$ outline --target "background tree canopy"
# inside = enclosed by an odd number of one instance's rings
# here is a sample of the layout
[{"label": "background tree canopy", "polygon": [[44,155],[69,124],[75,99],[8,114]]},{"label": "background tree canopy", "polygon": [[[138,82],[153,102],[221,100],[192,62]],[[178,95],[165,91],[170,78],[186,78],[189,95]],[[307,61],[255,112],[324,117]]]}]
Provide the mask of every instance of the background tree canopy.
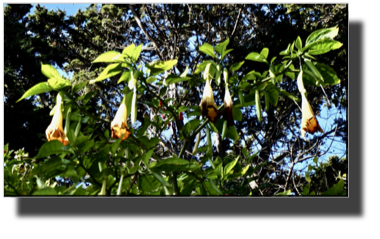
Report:
[{"label": "background tree canopy", "polygon": [[[49,113],[53,109],[57,92],[53,91],[36,95],[16,103],[29,88],[47,79],[41,72],[41,64],[49,64],[62,69],[70,75],[70,83],[74,87],[68,91],[82,103],[81,107],[90,114],[100,116],[99,120],[93,122],[94,134],[102,134],[108,130],[124,95],[123,89],[128,85],[128,81],[119,82],[120,74],[92,84],[87,84],[100,76],[110,63],[93,63],[99,56],[108,51],[122,52],[129,45],[142,46],[141,54],[136,63],[144,71],[153,75],[154,69],[151,62],[178,60],[174,67],[157,73],[149,86],[137,84],[137,122],[131,126],[131,116],[127,122],[138,136],[154,135],[160,140],[151,153],[162,159],[173,158],[182,153],[182,158],[190,163],[196,160],[202,162],[202,169],[210,175],[214,172],[206,170],[219,168],[211,162],[220,160],[220,168],[231,173],[224,183],[214,185],[211,177],[199,185],[195,183],[198,178],[207,176],[197,174],[190,176],[177,168],[162,182],[162,178],[153,173],[146,176],[138,175],[126,177],[124,193],[144,195],[165,195],[167,181],[172,187],[167,189],[173,193],[178,185],[183,196],[199,189],[198,195],[273,195],[284,192],[300,195],[347,195],[348,185],[348,163],[345,150],[334,152],[334,148],[346,148],[347,142],[348,36],[348,5],[340,4],[307,5],[303,4],[137,4],[100,5],[93,4],[70,17],[62,10],[50,11],[37,3],[34,13],[30,13],[31,5],[10,4],[5,7],[4,20],[4,87],[5,142],[13,149],[24,149],[30,156],[38,159],[31,164],[40,165],[53,164],[52,157],[46,161],[37,158],[45,140],[45,131],[51,120]],[[271,99],[272,94],[256,95],[248,78],[253,69],[264,79],[269,70],[267,64],[246,58],[249,53],[256,52],[264,54],[273,65],[281,63],[282,54],[299,36],[304,44],[309,35],[316,30],[337,27],[340,31],[334,39],[343,44],[339,49],[312,56],[321,66],[329,66],[336,74],[323,83],[323,87],[316,87],[312,78],[304,78],[309,101],[317,116],[324,117],[324,121],[319,120],[324,132],[302,138],[300,125],[302,114],[295,98],[302,99],[297,84],[297,73],[280,74],[277,82],[284,92]],[[224,139],[218,131],[222,124],[217,122],[201,130],[199,136],[198,155],[193,153],[197,138],[186,139],[181,129],[191,127],[188,120],[201,116],[195,107],[200,105],[204,88],[203,73],[207,62],[215,59],[205,46],[209,44],[218,51],[216,46],[224,43],[229,38],[226,50],[233,49],[218,63],[229,70],[230,91],[234,104],[242,107],[233,109],[235,134]],[[100,192],[102,176],[92,175],[85,171],[75,170],[67,163],[66,170],[42,176],[42,172],[34,172],[39,178],[59,180],[70,188],[81,182],[90,183],[94,193]],[[225,85],[214,80],[212,84],[215,102],[218,107],[224,103]],[[107,183],[107,195],[116,194],[119,176]],[[174,77],[183,74],[190,79],[180,80]],[[56,189],[58,193],[74,193],[70,191]],[[246,176],[239,175],[247,165]],[[299,63],[294,62],[294,68],[300,69]],[[103,149],[97,148],[96,155]],[[337,186],[340,190],[332,193]],[[270,52],[262,52],[265,47]],[[267,86],[266,91],[270,92],[271,88]]]}]

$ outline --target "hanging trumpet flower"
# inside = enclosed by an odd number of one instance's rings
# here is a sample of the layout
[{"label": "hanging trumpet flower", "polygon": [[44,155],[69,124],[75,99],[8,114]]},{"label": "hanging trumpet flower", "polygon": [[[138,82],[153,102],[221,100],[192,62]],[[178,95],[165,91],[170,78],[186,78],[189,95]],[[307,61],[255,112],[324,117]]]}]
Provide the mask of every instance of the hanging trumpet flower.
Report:
[{"label": "hanging trumpet flower", "polygon": [[305,95],[301,93],[302,97],[302,113],[301,130],[301,134],[304,139],[305,139],[305,131],[311,134],[313,134],[318,131],[322,133],[324,133],[324,132],[320,126],[307,99]]},{"label": "hanging trumpet flower", "polygon": [[122,141],[127,139],[130,135],[131,133],[127,125],[127,112],[126,101],[126,97],[124,97],[120,106],[114,118],[114,119],[111,123],[111,137],[115,139],[118,139],[124,134]]},{"label": "hanging trumpet flower", "polygon": [[57,98],[57,107],[53,117],[51,123],[46,130],[46,137],[48,141],[55,140],[59,140],[62,144],[66,146],[69,142],[69,141],[64,132],[63,125],[62,120],[63,122],[62,109],[61,110],[62,99],[61,97],[58,93]]},{"label": "hanging trumpet flower", "polygon": [[215,103],[211,86],[209,78],[208,80],[207,78],[206,82],[200,107],[201,107],[201,112],[203,117],[205,117],[205,116],[213,123],[215,123],[217,120],[219,116],[219,112]]},{"label": "hanging trumpet flower", "polygon": [[224,120],[227,120],[227,123],[228,127],[234,125],[233,114],[233,105],[230,93],[228,88],[228,84],[226,84],[224,102],[224,108],[221,114],[223,115]]}]

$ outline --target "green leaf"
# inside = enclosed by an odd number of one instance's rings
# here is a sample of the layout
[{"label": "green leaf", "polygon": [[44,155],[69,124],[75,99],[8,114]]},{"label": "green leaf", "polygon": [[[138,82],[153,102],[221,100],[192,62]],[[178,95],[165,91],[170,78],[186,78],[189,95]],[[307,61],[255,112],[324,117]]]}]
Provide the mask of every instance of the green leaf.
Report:
[{"label": "green leaf", "polygon": [[135,46],[136,45],[132,44],[130,45],[125,48],[124,49],[122,53],[122,54],[126,55],[130,57],[132,57],[133,51],[134,53]]},{"label": "green leaf", "polygon": [[235,141],[239,139],[239,136],[235,127],[234,126],[230,126],[229,128],[228,126],[227,137],[228,138],[232,140]]},{"label": "green leaf", "polygon": [[62,157],[54,156],[41,164],[33,168],[32,175],[40,175],[40,176],[44,175],[48,177],[53,177],[63,172],[60,170],[59,169],[63,166],[67,166],[65,165],[73,164],[70,160],[64,159],[60,158]]},{"label": "green leaf", "polygon": [[216,186],[215,182],[211,179],[208,180],[210,181],[206,181],[205,184],[206,188],[210,194],[211,195],[223,195],[223,192]]},{"label": "green leaf", "polygon": [[324,54],[332,50],[335,50],[340,48],[343,44],[338,41],[337,41],[330,39],[324,39],[313,43],[309,45],[304,47],[302,50],[304,53],[307,49],[310,55],[317,55]]},{"label": "green leaf", "polygon": [[269,50],[268,48],[263,48],[261,52],[260,53],[261,56],[266,60],[268,58]]},{"label": "green leaf", "polygon": [[233,51],[233,49],[229,49],[225,51],[224,51],[222,55],[221,56],[221,61],[229,52]]},{"label": "green leaf", "polygon": [[309,183],[311,183],[311,179],[309,174],[307,171],[305,174],[305,180]]},{"label": "green leaf", "polygon": [[344,181],[342,178],[341,180],[329,189],[326,191],[320,194],[320,195],[325,196],[335,196],[339,195],[339,194],[343,189],[344,185]]},{"label": "green leaf", "polygon": [[113,51],[108,51],[98,56],[92,63],[107,62],[105,63],[122,62],[126,61],[123,59],[118,58],[121,56],[122,56],[119,52]]},{"label": "green leaf", "polygon": [[193,131],[199,126],[200,122],[200,120],[199,119],[196,119],[192,120],[186,123],[181,130],[185,137],[186,137],[190,136]]},{"label": "green leaf", "polygon": [[78,148],[81,153],[85,153],[86,152],[94,146],[94,140],[89,140],[91,141],[85,141],[80,144],[77,145]]},{"label": "green leaf", "polygon": [[328,66],[323,63],[319,63],[319,61],[315,66],[322,76],[324,80],[324,82],[321,82],[322,86],[333,85],[339,84],[340,83],[340,79],[338,78],[336,73],[332,68]]},{"label": "green leaf", "polygon": [[299,101],[301,100],[297,97],[289,93],[282,89],[277,89],[279,92],[290,99],[297,101]]},{"label": "green leaf", "polygon": [[154,164],[152,163],[150,167],[150,170],[158,172],[163,171],[167,173],[175,171],[184,171],[195,170],[201,167],[202,165],[197,162],[193,161],[189,162],[183,159],[174,157],[172,158],[166,159],[158,162]]},{"label": "green leaf", "polygon": [[130,76],[130,71],[124,71],[119,79],[117,83],[118,84],[124,81],[127,81],[128,83]]},{"label": "green leaf", "polygon": [[314,76],[318,79],[319,83],[325,82],[324,81],[324,80],[322,76],[318,70],[314,65],[309,59],[304,59],[305,62],[308,67],[312,72]]},{"label": "green leaf", "polygon": [[148,77],[150,78],[146,79],[147,84],[148,83],[152,83],[158,79],[154,77]]},{"label": "green leaf", "polygon": [[35,196],[56,196],[57,194],[57,193],[54,188],[48,187],[46,187],[41,189],[37,191],[36,191],[31,195]]},{"label": "green leaf", "polygon": [[300,37],[298,36],[296,40],[296,41],[295,45],[298,50],[301,50],[302,48],[302,41]]},{"label": "green leaf", "polygon": [[165,72],[166,70],[170,70],[171,68],[177,64],[178,60],[176,59],[172,60],[164,61],[157,61],[149,63],[145,65],[149,70],[150,68],[150,76],[152,76]]},{"label": "green leaf", "polygon": [[66,87],[70,87],[71,86],[70,81],[62,79],[63,78],[51,78],[47,81],[49,85],[49,86],[55,90],[58,91]]},{"label": "green leaf", "polygon": [[268,82],[268,84],[266,88],[267,89],[265,89],[268,94],[268,95],[270,102],[271,103],[275,106],[277,106],[278,101],[279,97],[279,93],[276,87],[270,82]]},{"label": "green leaf", "polygon": [[149,167],[149,160],[151,157],[155,149],[152,149],[150,150],[146,153],[143,155],[143,161],[146,166]]},{"label": "green leaf", "polygon": [[138,59],[140,55],[142,49],[142,45],[144,44],[141,44],[137,46],[134,50],[131,57],[133,61],[133,62],[137,62]]},{"label": "green leaf", "polygon": [[278,193],[274,196],[287,196],[291,194],[291,190],[290,189],[286,191],[281,193]]},{"label": "green leaf", "polygon": [[205,54],[210,56],[214,58],[216,58],[215,53],[214,55],[214,50],[212,46],[213,45],[207,44],[209,43],[204,43],[203,45],[199,47],[199,51],[203,52]]},{"label": "green leaf", "polygon": [[290,51],[290,47],[291,45],[290,42],[286,50],[281,51],[279,54],[280,55],[289,55]]},{"label": "green leaf", "polygon": [[308,46],[308,45],[326,38],[331,39],[335,38],[337,36],[339,29],[337,26],[335,27],[325,29],[321,29],[313,32],[309,35],[306,41],[306,46]]},{"label": "green leaf", "polygon": [[159,186],[160,188],[161,183],[157,180],[151,175],[143,175],[139,177],[139,188],[142,192],[143,193],[149,193],[158,190]]},{"label": "green leaf", "polygon": [[35,85],[25,92],[22,97],[18,100],[17,99],[16,103],[20,101],[25,98],[35,95],[51,91],[53,90],[53,88],[49,86],[47,82],[42,82]]},{"label": "green leaf", "polygon": [[79,83],[72,87],[72,92],[77,92],[83,88],[88,84],[88,81],[86,81]]},{"label": "green leaf", "polygon": [[[224,55],[223,54],[226,48],[229,43],[229,39],[226,39],[225,41],[215,46],[215,51],[219,53],[220,55]],[[223,59],[223,57],[220,58]]]},{"label": "green leaf", "polygon": [[191,77],[186,76],[184,77],[173,75],[169,75],[166,80],[167,85],[174,84],[172,83],[177,83],[190,80],[191,79],[193,78]]},{"label": "green leaf", "polygon": [[266,58],[262,55],[256,52],[254,52],[250,53],[249,55],[246,55],[248,56],[244,59],[258,62],[267,63],[267,62]]},{"label": "green leaf", "polygon": [[52,66],[48,64],[41,64],[41,71],[46,77],[50,79],[51,78],[61,78],[61,77],[56,69]]},{"label": "green leaf", "polygon": [[230,67],[229,72],[235,71],[239,70],[244,63],[246,61],[241,61],[243,62],[239,62],[234,64]]},{"label": "green leaf", "polygon": [[121,73],[121,64],[119,63],[114,63],[116,64],[111,64],[107,66],[99,76],[94,80],[90,80],[90,84],[92,84],[96,82],[101,81],[105,79],[109,78],[118,74]]},{"label": "green leaf", "polygon": [[243,117],[240,108],[236,107],[233,107],[233,119],[237,121],[241,122]]},{"label": "green leaf", "polygon": [[180,106],[177,111],[179,112],[183,112],[189,109],[187,108],[189,107],[184,106]]},{"label": "green leaf", "polygon": [[160,174],[153,172],[152,171],[152,175],[164,186],[169,187],[171,186]]},{"label": "green leaf", "polygon": [[226,165],[224,169],[224,175],[226,175],[230,173],[231,171],[235,166],[239,158],[239,155],[237,158]]},{"label": "green leaf", "polygon": [[42,145],[35,159],[43,158],[49,156],[53,154],[57,154],[67,153],[71,152],[67,149],[65,147],[60,141],[56,140],[52,140],[47,142]]}]

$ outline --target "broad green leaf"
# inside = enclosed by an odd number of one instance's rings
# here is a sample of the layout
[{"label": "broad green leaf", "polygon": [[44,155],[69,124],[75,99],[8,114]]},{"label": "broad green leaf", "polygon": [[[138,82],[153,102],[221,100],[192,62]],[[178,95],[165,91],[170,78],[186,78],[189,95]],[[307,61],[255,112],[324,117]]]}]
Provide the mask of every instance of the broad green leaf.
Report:
[{"label": "broad green leaf", "polygon": [[62,79],[63,78],[51,78],[47,81],[49,85],[49,86],[55,90],[58,91],[66,87],[70,87],[71,86],[70,81]]},{"label": "broad green leaf", "polygon": [[286,50],[281,51],[279,54],[280,55],[289,55],[290,51],[290,47],[291,45],[290,42]]},{"label": "broad green leaf", "polygon": [[174,75],[169,75],[166,80],[167,85],[174,84],[172,83],[177,83],[190,80],[191,79],[193,78],[187,76],[183,77]]},{"label": "broad green leaf", "polygon": [[86,81],[79,83],[72,87],[72,92],[77,92],[83,88],[88,84],[88,81]]},{"label": "broad green leaf", "polygon": [[339,194],[343,189],[344,185],[344,181],[342,178],[340,181],[331,187],[331,188],[324,192],[319,195],[326,196],[335,196],[339,195]]},{"label": "broad green leaf", "polygon": [[[295,73],[294,72],[286,71],[285,74],[287,76],[291,79],[295,79]],[[288,68],[288,70],[294,70],[294,66],[292,63]]]},{"label": "broad green leaf", "polygon": [[124,81],[128,82],[128,81],[130,77],[130,71],[124,71],[119,79],[117,83],[118,84]]},{"label": "broad green leaf", "polygon": [[234,126],[230,126],[229,128],[228,126],[227,137],[228,138],[232,140],[235,141],[239,139],[239,136],[235,127]]},{"label": "broad green leaf", "polygon": [[313,160],[313,161],[316,165],[318,162],[318,157],[314,157]]},{"label": "broad green leaf", "polygon": [[337,26],[335,27],[325,29],[321,29],[313,32],[309,35],[306,41],[306,46],[310,44],[326,38],[331,39],[335,38],[337,36],[339,29]]},{"label": "broad green leaf", "polygon": [[41,64],[41,71],[46,77],[50,79],[51,78],[61,78],[61,76],[60,76],[58,71],[52,66],[48,64]]},{"label": "broad green leaf", "polygon": [[116,75],[120,73],[121,73],[121,64],[119,63],[114,63],[116,64],[111,64],[107,66],[99,76],[94,80],[90,80],[90,82],[88,83],[92,84],[96,82],[101,81]]},{"label": "broad green leaf", "polygon": [[324,86],[331,85],[335,85],[340,83],[340,79],[338,78],[336,73],[332,68],[328,66],[323,63],[319,63],[319,61],[315,66],[322,76],[324,80],[325,81],[321,83],[323,87]]},{"label": "broad green leaf", "polygon": [[302,48],[302,41],[300,37],[298,36],[296,40],[296,41],[295,45],[298,50],[301,50]]},{"label": "broad green leaf", "polygon": [[204,71],[208,64],[211,63],[210,70],[212,74],[213,69],[215,72],[216,68],[216,63],[210,60],[206,60],[206,61],[201,62],[203,63],[198,64],[196,70],[195,69],[194,74],[198,74]]},{"label": "broad green leaf", "polygon": [[207,189],[211,196],[212,195],[223,195],[223,192],[216,186],[215,182],[211,179],[208,180],[210,181],[206,181],[205,184],[205,185]]},{"label": "broad green leaf", "polygon": [[270,102],[271,103],[275,106],[277,106],[278,101],[279,97],[279,93],[276,88],[272,83],[268,82],[268,84],[266,88],[267,89],[265,89],[268,94],[268,95]]},{"label": "broad green leaf", "polygon": [[241,61],[243,62],[239,62],[234,64],[230,67],[229,72],[235,71],[239,70],[244,63],[246,61]]},{"label": "broad green leaf", "polygon": [[[70,160],[59,158],[61,157],[55,156],[51,158],[46,160],[46,161],[33,168],[32,175],[42,175],[49,174],[45,176],[48,176],[53,177],[63,172],[58,170],[63,166],[65,166],[71,164],[75,164],[75,163],[70,161]],[[55,171],[58,173],[54,174],[54,172]]]},{"label": "broad green leaf", "polygon": [[171,186],[160,174],[153,172],[152,171],[152,175],[164,186],[169,187]]},{"label": "broad green leaf", "polygon": [[314,65],[309,59],[304,59],[305,62],[308,67],[312,72],[316,78],[317,78],[320,83],[324,82],[324,80],[322,76],[318,70]]},{"label": "broad green leaf", "polygon": [[137,136],[139,137],[144,135],[144,134],[147,130],[147,129],[151,124],[149,117],[145,116],[144,118],[144,122],[142,126],[137,130],[136,135]]},{"label": "broad green leaf", "polygon": [[69,153],[71,152],[67,149],[65,147],[60,141],[56,140],[52,140],[47,142],[42,145],[36,157],[34,158],[37,159],[42,158],[55,154]]},{"label": "broad green leaf", "polygon": [[25,98],[35,95],[51,91],[53,90],[53,88],[49,86],[50,85],[46,82],[42,82],[35,85],[26,91],[20,99],[16,101],[16,103],[20,101]]},{"label": "broad green leaf", "polygon": [[81,153],[85,153],[86,152],[91,148],[94,146],[94,140],[89,140],[91,141],[86,141],[82,143],[77,145],[78,148]]},{"label": "broad green leaf", "polygon": [[223,54],[226,48],[229,43],[229,39],[226,39],[225,41],[215,46],[215,51],[219,53],[220,55],[224,55]]},{"label": "broad green leaf", "polygon": [[141,45],[136,46],[133,52],[131,57],[133,61],[133,62],[137,62],[138,59],[140,55],[142,49],[142,45],[144,44],[139,44]]},{"label": "broad green leaf", "polygon": [[152,149],[150,150],[146,153],[143,155],[143,161],[146,166],[149,167],[149,160],[151,157],[155,149]]},{"label": "broad green leaf", "polygon": [[156,81],[158,79],[154,77],[150,77],[147,79],[146,80],[147,83],[152,83]]},{"label": "broad green leaf", "polygon": [[37,191],[36,191],[31,195],[35,196],[56,196],[57,194],[57,193],[54,188],[48,187],[46,187],[41,189]]},{"label": "broad green leaf", "polygon": [[251,52],[253,53],[248,54],[246,58],[244,59],[249,60],[250,60],[258,62],[267,63],[267,61],[264,56],[256,52]]},{"label": "broad green leaf", "polygon": [[200,122],[200,120],[199,119],[196,119],[192,120],[186,123],[181,130],[185,137],[186,137],[190,136],[193,131],[199,126]]},{"label": "broad green leaf", "polygon": [[269,50],[268,48],[263,48],[261,52],[260,53],[261,56],[266,60],[268,58]]},{"label": "broad green leaf", "polygon": [[157,180],[151,175],[145,175],[147,174],[140,176],[138,182],[139,188],[142,193],[147,193],[152,192],[158,190],[161,184],[158,180]]},{"label": "broad green leaf", "polygon": [[207,55],[212,56],[210,57],[216,58],[215,53],[214,55],[214,50],[212,46],[213,45],[207,44],[209,43],[204,43],[203,45],[199,47],[199,51],[200,51],[206,54]]},{"label": "broad green leaf", "polygon": [[189,109],[187,108],[189,107],[184,106],[180,106],[177,111],[178,112],[183,112]]},{"label": "broad green leaf", "polygon": [[152,163],[150,167],[150,170],[158,172],[163,171],[167,173],[175,171],[184,171],[195,170],[201,167],[202,165],[197,162],[193,161],[189,162],[183,159],[174,157],[172,158],[166,159],[158,162],[154,164]]},{"label": "broad green leaf", "polygon": [[226,175],[230,173],[230,172],[235,166],[239,158],[239,155],[237,158],[226,165],[224,169],[224,175]]},{"label": "broad green leaf", "polygon": [[122,53],[122,54],[126,55],[130,57],[132,57],[133,51],[134,53],[135,46],[136,45],[132,44],[130,45],[125,48],[124,49]]},{"label": "broad green leaf", "polygon": [[240,109],[241,108],[233,107],[233,119],[237,121],[241,122],[243,117]]},{"label": "broad green leaf", "polygon": [[278,193],[274,196],[287,196],[291,194],[291,190],[287,190],[287,191],[279,193]]},{"label": "broad green leaf", "polygon": [[193,179],[193,180],[188,182],[185,186],[180,193],[181,196],[187,196],[191,195],[192,191],[193,191],[197,184],[197,181]]},{"label": "broad green leaf", "polygon": [[107,63],[120,62],[124,62],[124,60],[119,58],[121,56],[122,56],[119,52],[113,51],[108,51],[98,56],[92,63],[106,62]]},{"label": "broad green leaf", "polygon": [[305,180],[309,183],[311,183],[311,179],[309,174],[307,171],[305,174]]},{"label": "broad green leaf", "polygon": [[318,55],[326,53],[330,51],[331,50],[335,50],[340,48],[343,44],[338,41],[337,41],[330,39],[324,39],[310,44],[302,49],[302,51],[308,50],[308,53],[311,55]]},{"label": "broad green leaf", "polygon": [[170,70],[171,68],[177,64],[178,60],[176,59],[172,60],[164,61],[158,61],[152,62],[148,64],[144,65],[149,69],[150,69],[150,76],[152,76],[165,72],[166,70]]}]

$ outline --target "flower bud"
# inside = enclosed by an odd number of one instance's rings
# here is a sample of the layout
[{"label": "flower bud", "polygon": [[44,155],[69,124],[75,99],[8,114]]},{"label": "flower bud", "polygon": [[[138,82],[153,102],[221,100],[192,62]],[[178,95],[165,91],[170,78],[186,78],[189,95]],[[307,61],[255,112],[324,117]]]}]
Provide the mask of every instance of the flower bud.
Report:
[{"label": "flower bud", "polygon": [[229,92],[228,85],[226,84],[224,102],[224,108],[221,114],[223,115],[224,120],[228,121],[227,122],[227,125],[230,126],[234,125],[233,114],[233,105],[230,93]]},{"label": "flower bud", "polygon": [[48,141],[55,140],[59,140],[62,144],[66,146],[69,142],[69,141],[64,132],[63,125],[62,121],[63,121],[62,111],[61,106],[62,102],[61,97],[58,93],[57,98],[57,108],[52,119],[51,123],[46,130],[46,137]]},{"label": "flower bud", "polygon": [[301,130],[301,134],[304,139],[305,139],[305,131],[311,134],[313,134],[318,131],[322,133],[324,133],[324,132],[320,126],[307,99],[305,95],[301,93],[302,97],[302,113]]}]

